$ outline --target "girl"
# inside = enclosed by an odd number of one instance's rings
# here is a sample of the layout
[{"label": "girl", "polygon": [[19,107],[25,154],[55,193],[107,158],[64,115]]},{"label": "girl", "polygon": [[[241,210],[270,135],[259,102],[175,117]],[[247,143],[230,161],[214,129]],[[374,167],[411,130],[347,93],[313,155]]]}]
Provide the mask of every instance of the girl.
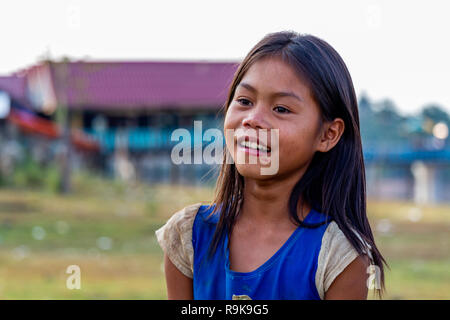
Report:
[{"label": "girl", "polygon": [[[366,214],[365,174],[356,97],[350,75],[341,57],[327,42],[310,35],[302,35],[288,30],[266,35],[247,55],[235,73],[224,109],[224,131],[245,133],[225,135],[226,150],[216,186],[216,196],[210,206],[199,203],[188,206],[177,212],[155,234],[165,253],[165,273],[169,299],[367,299],[369,270],[375,270],[375,287],[380,295],[384,287],[383,258],[376,246]],[[236,160],[241,156],[261,158],[272,154],[272,150],[277,150],[277,172],[270,175],[261,175],[262,161],[252,164]],[[278,130],[278,139],[270,139],[266,142],[249,134],[263,130]]]}]

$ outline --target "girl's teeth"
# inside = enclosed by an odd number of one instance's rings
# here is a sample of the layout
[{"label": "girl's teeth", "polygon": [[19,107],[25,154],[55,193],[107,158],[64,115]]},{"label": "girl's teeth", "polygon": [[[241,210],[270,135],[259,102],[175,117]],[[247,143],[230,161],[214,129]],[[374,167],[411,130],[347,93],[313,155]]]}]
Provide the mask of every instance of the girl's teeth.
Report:
[{"label": "girl's teeth", "polygon": [[265,151],[265,152],[269,150],[266,147],[259,145],[255,142],[253,142],[243,141],[241,144],[242,146],[257,150]]}]

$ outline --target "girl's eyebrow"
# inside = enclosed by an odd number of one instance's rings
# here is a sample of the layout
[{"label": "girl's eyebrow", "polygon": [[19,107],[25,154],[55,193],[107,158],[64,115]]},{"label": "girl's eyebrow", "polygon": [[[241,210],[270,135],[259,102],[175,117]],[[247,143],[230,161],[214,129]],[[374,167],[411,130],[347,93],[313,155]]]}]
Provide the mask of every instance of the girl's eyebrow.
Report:
[{"label": "girl's eyebrow", "polygon": [[[303,102],[303,99],[302,99],[297,95],[294,93],[290,91],[287,92],[283,91],[282,92],[278,92],[272,93],[272,96],[277,96],[282,97],[286,96],[295,98],[301,102]],[[249,84],[244,82],[240,82],[237,86],[241,86],[251,91],[256,93],[257,92],[256,88],[255,88]]]}]

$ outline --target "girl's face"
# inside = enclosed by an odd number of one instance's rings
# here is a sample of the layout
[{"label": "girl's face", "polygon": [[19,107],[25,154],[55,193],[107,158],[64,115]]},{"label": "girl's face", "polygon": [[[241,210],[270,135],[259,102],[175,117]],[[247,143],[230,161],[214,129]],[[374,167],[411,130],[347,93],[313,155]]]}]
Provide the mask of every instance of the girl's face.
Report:
[{"label": "girl's face", "polygon": [[[309,89],[290,66],[277,57],[265,57],[254,63],[245,74],[236,88],[234,96],[229,106],[225,117],[224,126],[225,131],[230,129],[247,132],[263,129],[267,130],[267,145],[273,150],[275,141],[271,141],[270,129],[278,129],[279,134],[278,145],[279,156],[277,178],[301,172],[306,169],[315,152],[320,149],[320,109],[312,97]],[[247,161],[236,161],[238,156],[248,158],[254,151],[241,147],[237,140],[237,135],[231,136],[226,134],[226,144],[238,171],[242,176],[256,179],[273,178],[273,175],[261,175],[261,163],[251,164]],[[276,156],[275,152],[272,156]]]}]

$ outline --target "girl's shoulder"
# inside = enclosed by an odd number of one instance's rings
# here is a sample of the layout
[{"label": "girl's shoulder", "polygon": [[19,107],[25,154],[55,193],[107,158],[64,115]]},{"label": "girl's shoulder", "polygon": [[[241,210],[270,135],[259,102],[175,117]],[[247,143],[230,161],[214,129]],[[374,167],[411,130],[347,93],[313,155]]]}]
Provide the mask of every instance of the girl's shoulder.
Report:
[{"label": "girl's shoulder", "polygon": [[[323,299],[324,295],[335,279],[353,260],[359,256],[359,254],[348,239],[335,221],[331,221],[328,225],[324,234],[323,234],[320,252],[318,258],[317,270],[315,280],[319,295]],[[371,247],[367,243],[365,251],[372,261]],[[359,238],[361,236],[354,230],[353,230]]]},{"label": "girl's shoulder", "polygon": [[195,218],[196,215],[199,210],[202,206],[201,202],[197,203],[186,206],[172,214],[173,215],[169,218],[164,226],[178,226],[176,227],[183,230],[189,228]]},{"label": "girl's shoulder", "polygon": [[165,224],[155,231],[157,241],[166,255],[167,255],[172,263],[186,276],[192,278],[193,276],[193,258],[192,235],[192,230],[195,218],[198,212],[203,211],[198,209],[205,207],[200,203],[196,203],[187,206],[177,211],[169,218]]}]

